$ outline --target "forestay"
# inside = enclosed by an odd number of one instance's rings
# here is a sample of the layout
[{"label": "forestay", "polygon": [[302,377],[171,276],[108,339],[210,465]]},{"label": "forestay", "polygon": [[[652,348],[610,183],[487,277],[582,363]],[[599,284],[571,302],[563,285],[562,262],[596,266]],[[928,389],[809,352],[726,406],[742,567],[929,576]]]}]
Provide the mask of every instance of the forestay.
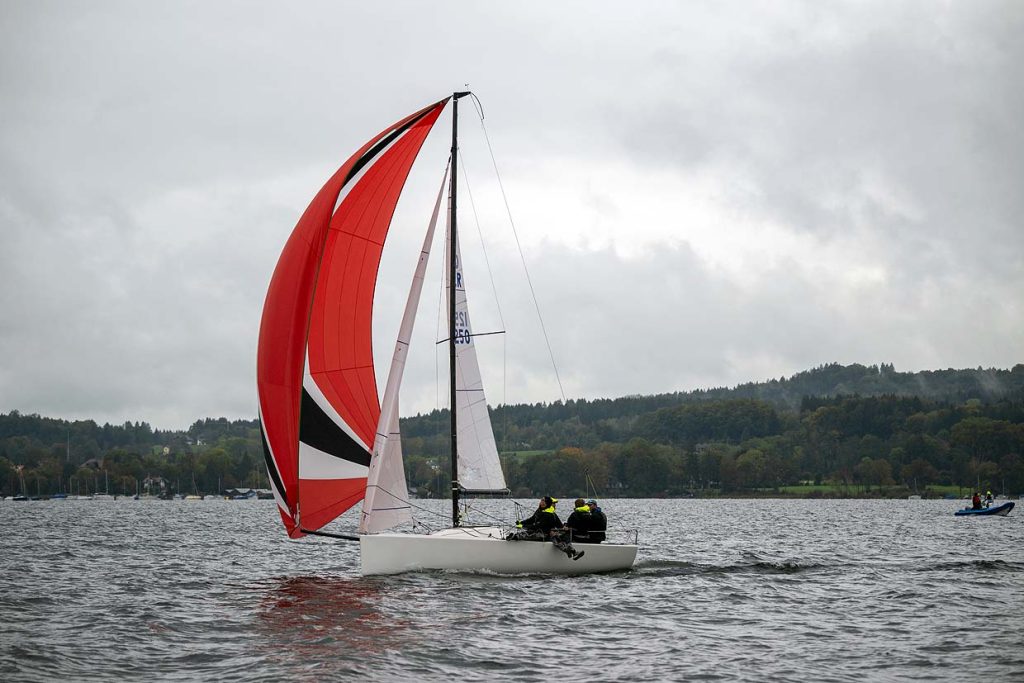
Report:
[{"label": "forestay", "polygon": [[435,204],[421,251],[403,315],[388,376],[367,484],[359,528],[360,533],[373,533],[392,528],[411,519],[400,437],[398,403],[401,384],[421,293],[447,177],[446,171]]}]

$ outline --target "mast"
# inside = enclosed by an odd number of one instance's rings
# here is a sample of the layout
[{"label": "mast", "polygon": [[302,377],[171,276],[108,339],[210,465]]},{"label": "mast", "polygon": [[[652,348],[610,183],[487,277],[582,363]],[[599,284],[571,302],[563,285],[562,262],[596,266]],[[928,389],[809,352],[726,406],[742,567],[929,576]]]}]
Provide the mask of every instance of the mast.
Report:
[{"label": "mast", "polygon": [[452,101],[453,105],[452,145],[451,150],[451,190],[449,260],[449,344],[450,390],[451,446],[451,477],[452,521],[453,527],[459,527],[459,494],[457,444],[457,429],[456,348],[456,286],[457,202],[458,104],[459,99],[471,93],[467,91],[453,93]]}]

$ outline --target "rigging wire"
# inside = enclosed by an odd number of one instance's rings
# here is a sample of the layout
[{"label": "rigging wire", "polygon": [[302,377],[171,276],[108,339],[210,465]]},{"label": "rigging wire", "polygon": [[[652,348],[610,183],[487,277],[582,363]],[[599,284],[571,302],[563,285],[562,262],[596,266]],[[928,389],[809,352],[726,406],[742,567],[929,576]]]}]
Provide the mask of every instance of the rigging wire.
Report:
[{"label": "rigging wire", "polygon": [[[463,174],[463,178],[471,207],[491,285],[500,325],[502,330],[506,329],[494,279],[494,274],[489,259],[469,180],[469,175],[465,168],[464,155],[458,158]],[[503,362],[502,383],[502,402],[506,408],[503,411],[503,428],[502,433],[505,449],[508,450],[508,433],[507,424],[508,420],[507,377],[507,338],[502,334],[502,358]],[[478,112],[482,119],[482,107]]]},{"label": "rigging wire", "polygon": [[[435,325],[435,340],[439,338],[444,308],[445,290],[445,270],[444,263],[446,251],[446,247],[442,249],[441,267],[442,274],[439,281],[437,315]],[[441,384],[439,355],[441,349],[436,343],[434,347],[435,391],[435,408],[439,417],[442,408],[440,388]],[[450,189],[449,196],[445,206],[445,214],[446,234],[448,229],[450,209]],[[437,430],[435,434],[439,440],[444,436],[442,422],[439,418],[436,422]],[[449,154],[448,165],[452,160]]]},{"label": "rigging wire", "polygon": [[515,240],[536,312],[558,385],[563,404],[567,403],[564,390],[539,304],[528,268],[503,184],[486,127],[481,106],[478,111],[481,127],[498,183]]},{"label": "rigging wire", "polygon": [[490,514],[476,507],[472,507],[468,498],[464,504],[464,511],[466,518],[472,512],[478,515],[496,522],[503,526],[511,526],[507,519]]},{"label": "rigging wire", "polygon": [[459,163],[462,170],[462,179],[469,198],[472,211],[490,281],[497,311],[502,329],[505,329],[505,325],[494,279],[493,270],[490,263],[477,211],[475,205],[467,171],[466,170],[463,157],[459,157]]},{"label": "rigging wire", "polygon": [[[397,495],[378,485],[376,488],[393,498],[395,500],[408,505],[410,509],[414,509],[431,516],[447,520],[449,512],[442,512],[420,505],[415,504],[412,500]],[[511,525],[507,519],[493,515],[471,506],[468,500],[465,503],[463,516],[468,516],[471,511],[478,515],[496,522],[503,526],[509,526]],[[425,523],[419,519],[413,518],[412,523],[414,527],[419,526],[427,529],[431,529],[430,525]]]},{"label": "rigging wire", "polygon": [[[508,200],[494,154],[484,120],[482,105],[474,94],[475,106],[480,119],[481,127],[498,183],[515,240],[541,329],[558,386],[563,406],[569,408],[563,385],[560,376],[539,304],[518,235]],[[579,401],[575,401],[573,407],[577,425],[582,425]],[[508,407],[506,402],[504,414],[505,424],[505,433],[507,434]]]}]

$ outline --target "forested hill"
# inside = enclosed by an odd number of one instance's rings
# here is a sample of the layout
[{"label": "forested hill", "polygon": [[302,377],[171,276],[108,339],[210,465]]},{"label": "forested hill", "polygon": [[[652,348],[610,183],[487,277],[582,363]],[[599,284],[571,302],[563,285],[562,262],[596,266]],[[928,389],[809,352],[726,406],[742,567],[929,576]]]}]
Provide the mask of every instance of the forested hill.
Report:
[{"label": "forested hill", "polygon": [[[988,403],[1000,400],[1024,400],[1024,365],[1018,364],[1010,370],[977,368],[898,373],[891,364],[865,366],[860,364],[844,365],[833,363],[795,374],[791,377],[742,384],[732,388],[720,388],[644,396],[628,396],[614,399],[574,400],[553,403],[521,404],[492,408],[492,419],[500,447],[507,442],[509,448],[556,448],[566,445],[582,446],[627,440],[633,436],[650,436],[634,433],[638,418],[662,409],[689,403],[749,399],[769,404],[782,413],[798,413],[807,398],[902,396],[921,398],[936,402],[959,404],[972,399]],[[428,438],[446,434],[447,410],[402,419],[403,436]],[[741,404],[732,403],[734,411]]]},{"label": "forested hill", "polygon": [[[626,439],[641,415],[649,421],[658,410],[683,404],[751,399],[771,405],[780,413],[798,413],[808,399],[845,396],[862,397],[891,396],[917,397],[940,403],[961,404],[973,398],[985,403],[1003,400],[1024,400],[1024,364],[1015,365],[1012,369],[956,369],[901,373],[886,363],[880,366],[844,365],[833,363],[795,374],[791,377],[742,384],[732,388],[720,388],[644,396],[636,395],[611,399],[575,400],[491,407],[495,432],[526,430],[542,437],[536,448],[556,448],[569,445]],[[32,442],[70,446],[80,460],[101,456],[107,449],[160,446],[179,447],[214,443],[225,438],[245,439],[258,438],[257,420],[199,419],[186,431],[153,429],[147,422],[127,422],[122,425],[98,424],[90,420],[70,421],[14,412],[0,415],[0,453]],[[413,438],[447,434],[448,411],[441,410],[402,419],[402,435]],[[730,409],[739,411],[746,402],[733,402]],[[499,447],[508,439],[498,434]]]},{"label": "forested hill", "polygon": [[987,369],[952,369],[933,371],[897,372],[892,364],[866,366],[855,364],[845,366],[834,363],[796,374],[788,379],[783,378],[766,382],[742,384],[733,389],[718,389],[692,392],[681,395],[690,399],[749,398],[767,401],[783,409],[798,410],[804,397],[869,396],[914,396],[940,402],[962,402],[973,398],[987,402],[1015,396],[1024,398],[1024,365],[1018,364],[1012,370]]},{"label": "forested hill", "polygon": [[[899,373],[890,365],[874,366],[829,364],[786,378],[725,388],[657,395],[493,407],[490,414],[509,485],[518,495],[584,489],[587,481],[618,495],[686,495],[698,490],[744,491],[812,480],[879,485],[904,484],[989,485],[1014,491],[1024,490],[1024,364],[1008,370],[976,369]],[[130,493],[143,480],[159,479],[161,487],[188,492],[210,492],[230,486],[267,486],[259,426],[256,420],[201,419],[184,431],[160,431],[141,421],[102,426],[91,420],[69,421],[15,412],[0,415],[0,494],[95,490],[99,484]],[[443,494],[447,486],[437,473],[447,471],[449,425],[447,410],[402,419],[403,445],[408,483],[422,495]]]},{"label": "forested hill", "polygon": [[[502,406],[492,410],[496,422],[506,418],[514,424],[551,423],[572,418],[587,422],[633,417],[678,404],[697,401],[740,399],[754,399],[769,403],[783,411],[798,411],[806,397],[871,396],[914,396],[935,401],[960,403],[973,398],[986,402],[1010,398],[1024,398],[1024,365],[1018,364],[1012,370],[992,369],[955,369],[899,373],[889,364],[866,366],[855,364],[846,366],[834,363],[795,374],[791,377],[742,384],[732,388],[718,388],[651,395],[634,395],[611,399],[601,399]],[[403,419],[403,434],[417,436],[436,432],[439,412],[447,419],[447,411],[435,411],[429,414]]]},{"label": "forested hill", "polygon": [[[557,404],[547,406],[549,422],[573,414],[584,420],[593,420],[638,415],[665,407],[693,401],[751,399],[767,402],[784,411],[798,411],[805,397],[870,396],[913,396],[942,402],[961,402],[975,397],[985,402],[1014,397],[1024,397],[1024,365],[1018,364],[1012,370],[990,369],[955,369],[900,373],[890,364],[866,366],[858,364],[844,365],[833,363],[795,374],[791,377],[741,384],[733,388],[718,388],[645,396],[630,396],[614,399],[570,401],[568,407]],[[543,405],[510,407],[511,412],[540,408],[544,409]]]}]

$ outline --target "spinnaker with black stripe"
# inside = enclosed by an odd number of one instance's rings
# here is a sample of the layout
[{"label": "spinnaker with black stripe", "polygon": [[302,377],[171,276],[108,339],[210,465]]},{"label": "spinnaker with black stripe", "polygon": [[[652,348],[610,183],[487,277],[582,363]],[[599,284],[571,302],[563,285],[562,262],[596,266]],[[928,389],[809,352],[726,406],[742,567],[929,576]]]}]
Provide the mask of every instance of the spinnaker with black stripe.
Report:
[{"label": "spinnaker with black stripe", "polygon": [[257,380],[264,447],[272,487],[286,531],[292,538],[302,536],[305,530],[317,530],[363,499],[381,409],[372,356],[372,313],[378,266],[395,207],[410,169],[426,137],[447,102],[448,97],[395,123],[370,140],[340,167],[316,195],[290,235],[273,274],[264,305],[257,354]]}]

